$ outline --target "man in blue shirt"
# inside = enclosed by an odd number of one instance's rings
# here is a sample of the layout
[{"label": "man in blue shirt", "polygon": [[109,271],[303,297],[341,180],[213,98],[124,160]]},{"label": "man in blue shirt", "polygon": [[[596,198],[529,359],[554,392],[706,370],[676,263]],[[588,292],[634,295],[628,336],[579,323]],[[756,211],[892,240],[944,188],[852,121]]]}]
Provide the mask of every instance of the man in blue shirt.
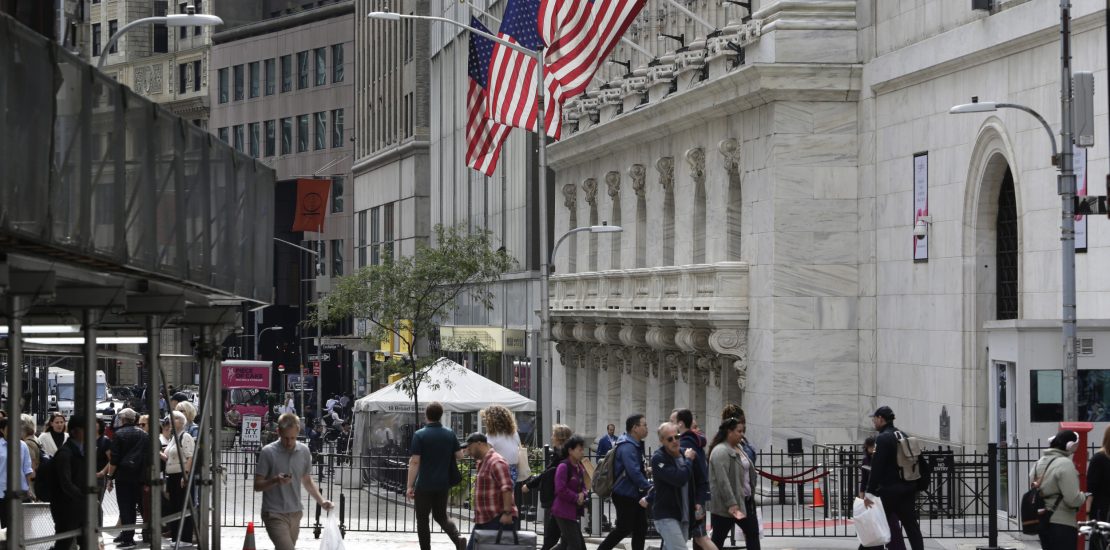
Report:
[{"label": "man in blue shirt", "polygon": [[[0,528],[6,529],[8,520],[7,479],[8,449],[6,436],[8,423],[8,418],[0,418]],[[20,491],[24,493],[28,491],[31,476],[33,472],[31,458],[26,444],[20,441],[21,464],[22,474]]]},{"label": "man in blue shirt", "polygon": [[648,431],[646,419],[643,414],[632,414],[626,421],[626,432],[615,443],[615,455],[616,461],[614,472],[616,478],[611,498],[616,508],[616,526],[599,546],[597,550],[610,550],[626,537],[631,535],[632,543],[632,550],[643,550],[647,531],[647,520],[646,511],[639,505],[639,500],[651,487],[651,483],[646,479],[643,460],[643,440],[647,435]]},{"label": "man in blue shirt", "polygon": [[448,494],[453,484],[448,469],[457,468],[456,460],[460,447],[455,434],[440,423],[443,412],[442,404],[433,401],[426,408],[427,425],[413,434],[411,443],[407,482],[407,497],[414,500],[418,537],[421,550],[431,550],[429,515],[431,515],[459,550],[466,548],[466,541],[459,536],[459,531],[447,514]]}]

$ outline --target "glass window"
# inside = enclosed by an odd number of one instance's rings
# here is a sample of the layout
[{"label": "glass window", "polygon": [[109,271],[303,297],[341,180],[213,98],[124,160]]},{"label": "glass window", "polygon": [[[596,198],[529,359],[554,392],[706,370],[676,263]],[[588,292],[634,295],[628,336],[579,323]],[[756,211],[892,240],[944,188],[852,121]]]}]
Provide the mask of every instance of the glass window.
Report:
[{"label": "glass window", "polygon": [[244,99],[244,69],[243,65],[237,65],[233,67],[233,72],[234,100],[238,101]]},{"label": "glass window", "polygon": [[309,51],[297,52],[298,78],[298,89],[304,89],[309,87]]},{"label": "glass window", "polygon": [[297,124],[298,128],[297,143],[297,152],[305,152],[308,150],[309,138],[309,115],[305,114],[298,116]]},{"label": "glass window", "polygon": [[[204,13],[202,11],[202,0],[194,0],[195,13],[198,14]],[[193,36],[198,36],[202,34],[203,28],[202,26],[195,26],[193,32]]]},{"label": "glass window", "polygon": [[234,139],[234,143],[233,145],[236,150],[240,152],[244,152],[244,125],[236,125],[233,127]]},{"label": "glass window", "polygon": [[286,55],[280,57],[281,67],[281,93],[290,92],[292,89],[293,76],[292,65],[292,55]]},{"label": "glass window", "polygon": [[393,203],[383,205],[383,226],[382,233],[383,237],[382,252],[382,259],[387,262],[392,259],[393,247],[394,223],[394,212]]},{"label": "glass window", "polygon": [[249,123],[249,155],[257,159],[260,155],[260,122]]},{"label": "glass window", "polygon": [[264,71],[265,75],[264,94],[268,96],[275,94],[276,73],[275,75],[276,64],[275,59],[266,59],[264,62]]},{"label": "glass window", "polygon": [[1080,421],[1097,422],[1103,422],[1110,421],[1110,370],[1078,370],[1078,404]]},{"label": "glass window", "polygon": [[[188,36],[188,26],[183,26],[179,28],[179,39],[186,39]],[[187,10],[188,3],[180,3],[179,6],[179,14],[185,14]]]},{"label": "glass window", "polygon": [[[117,33],[118,29],[118,20],[114,19],[108,22],[109,27],[107,37],[109,39]],[[112,44],[109,49],[108,53],[112,54],[117,53],[118,42]]]},{"label": "glass window", "polygon": [[367,259],[366,251],[367,243],[367,210],[358,212],[357,219],[357,225],[358,229],[357,238],[357,261],[358,267],[365,267]]},{"label": "glass window", "polygon": [[326,148],[327,140],[326,120],[327,114],[326,112],[317,112],[315,115],[315,150],[321,150]]},{"label": "glass window", "polygon": [[184,94],[187,90],[187,76],[189,72],[190,68],[189,63],[179,64],[178,85],[178,94]]},{"label": "glass window", "polygon": [[332,268],[332,276],[341,276],[344,274],[343,265],[343,249],[344,241],[340,239],[341,240],[331,240]]},{"label": "glass window", "polygon": [[314,49],[315,57],[315,85],[320,86],[326,84],[326,48],[323,47]]},{"label": "glass window", "polygon": [[202,63],[201,60],[194,60],[193,63],[193,91],[200,91],[202,78],[201,77],[201,67]]},{"label": "glass window", "polygon": [[249,86],[249,98],[257,98],[260,94],[260,62],[252,62],[248,64]]},{"label": "glass window", "polygon": [[[153,53],[168,53],[168,27],[164,25],[152,25],[153,37],[153,46],[152,44]],[[153,16],[164,17],[167,13],[167,1],[163,0],[156,0],[153,5]]]},{"label": "glass window", "polygon": [[101,40],[101,23],[94,23],[92,26],[92,57],[96,57],[100,56]]},{"label": "glass window", "polygon": [[333,83],[338,83],[344,81],[344,48],[343,44],[332,45],[332,67]]},{"label": "glass window", "polygon": [[304,247],[315,251],[319,254],[315,258],[315,272],[316,276],[326,276],[327,256],[327,243],[324,241],[317,241],[306,241]]},{"label": "glass window", "polygon": [[1058,422],[1063,420],[1063,393],[1062,370],[1031,370],[1030,375],[1030,404],[1031,422]]},{"label": "glass window", "polygon": [[269,120],[264,122],[265,136],[265,147],[264,152],[266,157],[271,157],[275,155],[276,143],[276,121],[272,120]]},{"label": "glass window", "polygon": [[343,201],[344,187],[344,177],[340,176],[332,176],[331,193],[331,213],[339,213],[343,212],[344,205]]},{"label": "glass window", "polygon": [[281,118],[281,131],[282,135],[281,142],[281,154],[286,155],[292,153],[292,145],[293,123],[292,117]]},{"label": "glass window", "polygon": [[374,207],[370,209],[370,240],[371,250],[370,265],[380,265],[380,207]]},{"label": "glass window", "polygon": [[218,133],[218,138],[226,143],[229,141],[228,136],[229,136],[228,131],[228,127],[222,127],[218,128],[217,135]]},{"label": "glass window", "polygon": [[332,120],[333,124],[332,135],[332,148],[338,148],[343,146],[343,136],[344,114],[344,109],[337,109],[332,111]]}]

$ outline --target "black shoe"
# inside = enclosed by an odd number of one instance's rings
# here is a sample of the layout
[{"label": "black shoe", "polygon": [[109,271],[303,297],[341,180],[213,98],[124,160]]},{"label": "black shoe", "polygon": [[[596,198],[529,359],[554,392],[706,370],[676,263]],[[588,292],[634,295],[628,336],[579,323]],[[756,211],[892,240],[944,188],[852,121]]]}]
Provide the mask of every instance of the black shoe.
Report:
[{"label": "black shoe", "polygon": [[136,542],[132,540],[133,541],[126,541],[120,542],[117,546],[118,549],[125,549],[134,548],[137,546]]},{"label": "black shoe", "polygon": [[120,543],[124,540],[122,535],[119,535],[113,539],[113,543],[119,544]]},{"label": "black shoe", "polygon": [[467,539],[464,537],[459,537],[459,540],[456,545],[457,549],[458,550],[465,550],[467,547]]}]

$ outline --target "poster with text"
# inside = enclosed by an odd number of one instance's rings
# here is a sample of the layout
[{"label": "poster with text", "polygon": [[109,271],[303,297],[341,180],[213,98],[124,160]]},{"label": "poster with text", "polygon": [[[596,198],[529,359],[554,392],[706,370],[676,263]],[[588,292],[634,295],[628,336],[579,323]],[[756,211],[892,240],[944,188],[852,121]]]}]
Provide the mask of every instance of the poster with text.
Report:
[{"label": "poster with text", "polygon": [[[1074,149],[1073,162],[1074,172],[1076,180],[1076,196],[1086,196],[1088,192],[1087,148],[1077,147]],[[1087,216],[1077,215],[1075,218],[1075,247],[1078,252],[1087,252]]]},{"label": "poster with text", "polygon": [[[916,227],[917,221],[921,218],[929,215],[928,208],[928,153],[919,153],[914,155],[913,162],[914,181],[913,188],[914,211],[913,226]],[[928,231],[925,236],[920,238],[913,236],[914,261],[923,261],[928,259]]]}]

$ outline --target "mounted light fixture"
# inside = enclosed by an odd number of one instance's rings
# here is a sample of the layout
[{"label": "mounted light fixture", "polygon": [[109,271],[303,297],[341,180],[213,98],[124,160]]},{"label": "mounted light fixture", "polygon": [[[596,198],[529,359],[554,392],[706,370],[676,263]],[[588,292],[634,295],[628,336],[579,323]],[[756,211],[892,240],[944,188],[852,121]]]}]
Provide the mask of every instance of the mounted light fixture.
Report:
[{"label": "mounted light fixture", "polygon": [[668,38],[679,42],[681,48],[685,48],[685,34],[673,35],[664,33],[660,33],[657,38],[657,40],[661,40],[664,38]]}]

